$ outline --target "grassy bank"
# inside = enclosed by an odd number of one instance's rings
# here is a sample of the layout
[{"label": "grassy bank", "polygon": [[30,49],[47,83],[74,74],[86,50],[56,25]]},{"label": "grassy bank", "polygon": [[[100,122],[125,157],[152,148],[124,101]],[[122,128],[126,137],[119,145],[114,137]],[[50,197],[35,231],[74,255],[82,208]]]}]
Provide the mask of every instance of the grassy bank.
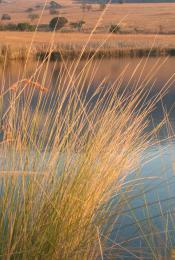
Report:
[{"label": "grassy bank", "polygon": [[92,48],[88,48],[84,51],[82,55],[81,55],[81,51],[79,48],[75,48],[75,46],[68,48],[61,46],[62,47],[57,46],[51,53],[48,50],[48,46],[35,48],[31,50],[30,54],[28,56],[28,48],[23,47],[15,48],[8,46],[3,46],[0,50],[0,61],[3,62],[7,59],[7,61],[18,60],[24,60],[28,57],[33,60],[45,60],[48,56],[53,61],[60,60],[58,61],[76,59],[77,57],[81,56],[81,60],[85,60],[88,58],[94,57],[96,59],[106,58],[137,57],[146,57],[149,55],[150,57],[171,56],[175,56],[175,48],[161,48],[163,49],[157,48],[120,48],[101,48],[97,51]]},{"label": "grassy bank", "polygon": [[[96,34],[93,36],[88,44],[87,43],[89,35],[81,33],[56,33],[54,39],[54,43],[52,49],[52,59],[61,59],[61,56],[66,59],[70,59],[79,57],[81,51],[86,43],[86,47],[83,53],[82,58],[86,58],[93,55],[96,53],[95,57],[121,57],[125,56],[136,57],[146,56],[150,53],[150,56],[163,56],[167,55],[174,56],[175,54],[175,35],[166,35],[168,36],[160,35],[157,36],[153,35],[118,35],[100,34]],[[1,41],[0,52],[0,59],[3,60],[6,56],[8,60],[23,59],[25,60],[31,40],[33,33],[21,32],[0,32]],[[48,54],[49,50],[49,45],[52,37],[53,37],[51,33],[41,33],[37,32],[30,53],[30,58],[35,59],[39,57],[42,58]]]},{"label": "grassy bank", "polygon": [[[85,45],[87,46],[83,52],[82,58],[86,58],[93,55],[96,53],[95,57],[120,57],[124,56],[137,57],[146,56],[150,53],[150,56],[164,56],[166,55],[175,56],[175,35],[127,35],[95,34],[87,44],[89,34],[75,33],[56,33],[54,37],[54,43],[52,46],[52,53],[51,55],[52,59],[61,59],[61,56],[66,59],[70,59],[78,57]],[[3,60],[6,56],[8,60],[23,59],[25,60],[27,55],[33,33],[22,32],[0,32],[1,41],[0,52],[0,59]],[[38,32],[35,36],[29,56],[33,59],[45,57],[49,52],[51,42],[53,37],[53,33],[44,33]]]}]

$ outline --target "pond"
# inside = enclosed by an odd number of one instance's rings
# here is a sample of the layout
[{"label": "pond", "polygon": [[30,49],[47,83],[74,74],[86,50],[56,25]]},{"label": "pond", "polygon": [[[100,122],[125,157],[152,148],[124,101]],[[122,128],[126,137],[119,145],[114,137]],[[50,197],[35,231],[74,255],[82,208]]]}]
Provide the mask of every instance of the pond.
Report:
[{"label": "pond", "polygon": [[[157,137],[157,143],[148,149],[143,156],[147,162],[143,162],[137,172],[132,173],[128,180],[128,184],[132,179],[138,180],[134,190],[128,194],[128,199],[126,196],[127,206],[121,215],[119,221],[114,228],[111,235],[111,241],[118,245],[121,252],[117,259],[149,259],[153,259],[149,256],[155,247],[157,251],[157,258],[160,252],[168,259],[168,254],[170,249],[175,246],[175,238],[174,234],[175,230],[175,177],[174,173],[175,159],[175,143],[172,137],[175,124],[175,58],[136,58],[106,59],[93,61],[91,65],[87,70],[86,78],[82,80],[85,89],[88,89],[87,98],[89,101],[97,86],[104,81],[103,87],[107,88],[116,81],[121,90],[127,88],[126,90],[145,85],[149,92],[148,99],[153,97],[156,93],[160,93],[167,85],[168,89],[167,92],[157,104],[151,114],[152,123],[150,128],[158,124],[165,117],[165,110],[169,118],[169,125],[162,128]],[[11,62],[5,65],[0,65],[0,80],[3,90],[16,82],[22,77],[29,78],[39,67],[41,63],[36,61],[30,61],[24,73],[25,64],[20,62]],[[61,72],[63,64],[60,62],[53,62],[43,66],[37,75],[37,80],[44,86],[49,86],[49,95],[53,95],[54,92],[57,93],[57,87],[59,83],[59,75]],[[86,66],[86,61],[80,61],[74,77]],[[38,97],[36,93],[32,103],[33,107],[36,107]],[[6,111],[8,104],[8,96],[4,108]],[[56,95],[52,100],[52,105],[57,99]],[[75,68],[76,64],[75,62],[71,68]],[[69,61],[66,66],[70,67]],[[166,231],[169,230],[168,236]],[[94,98],[92,102],[96,102]],[[47,70],[46,74],[43,72]]]}]

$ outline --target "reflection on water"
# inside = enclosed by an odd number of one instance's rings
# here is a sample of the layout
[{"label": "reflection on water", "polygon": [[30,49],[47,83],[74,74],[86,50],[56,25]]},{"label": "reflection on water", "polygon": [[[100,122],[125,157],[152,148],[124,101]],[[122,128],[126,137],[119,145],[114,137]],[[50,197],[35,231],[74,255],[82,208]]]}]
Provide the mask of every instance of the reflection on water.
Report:
[{"label": "reflection on water", "polygon": [[[141,59],[137,58],[110,59],[106,59],[99,61],[93,61],[91,66],[86,68],[84,60],[80,62],[76,71],[74,79],[81,70],[85,69],[87,74],[85,81],[82,79],[85,88],[90,87],[88,95],[91,96],[93,89],[104,80],[107,87],[115,82],[123,88],[131,89],[134,87],[138,87],[141,85],[146,85],[150,92],[150,95],[153,95],[161,90],[166,84],[170,86],[168,93],[163,100],[164,106],[169,110],[174,104],[175,90],[173,81],[174,77],[173,77],[175,65],[175,58],[172,57],[168,58],[145,58]],[[50,63],[47,68],[47,64],[41,66],[41,64],[36,61],[32,61],[27,64],[27,68],[24,74],[24,63],[11,62],[4,66],[2,63],[0,67],[0,76],[1,88],[7,87],[22,78],[27,77],[29,78],[37,71],[35,78],[50,88],[50,94],[57,90],[60,80],[59,76],[62,69],[63,63],[60,62]],[[68,82],[72,76],[68,73],[65,76]],[[161,116],[161,111],[158,110],[159,106],[157,106],[157,116]],[[43,78],[44,73],[47,69],[47,76]],[[71,61],[64,66],[70,67]],[[75,67],[75,64],[71,67]]]},{"label": "reflection on water", "polygon": [[[141,257],[141,259],[152,259],[152,249],[157,252],[155,259],[161,259],[160,254],[166,257],[162,259],[171,259],[169,254],[171,249],[175,244],[175,239],[174,235],[175,229],[175,224],[174,220],[175,212],[175,177],[174,173],[175,153],[175,143],[171,143],[152,147],[143,156],[150,158],[149,162],[142,166],[137,172],[132,175],[132,179],[136,179],[138,180],[134,190],[130,193],[126,199],[128,201],[128,205],[121,216],[119,222],[114,229],[111,236],[113,241],[123,246],[119,259],[123,259],[123,253],[127,259],[137,259],[137,257]],[[131,249],[129,253],[127,248],[135,248],[136,250],[134,255]]]},{"label": "reflection on water", "polygon": [[[175,146],[173,139],[169,140],[167,138],[173,134],[174,126],[174,112],[175,86],[173,74],[175,71],[175,58],[169,58],[167,61],[165,58],[133,59],[114,59],[98,61],[94,61],[90,67],[86,68],[85,62],[81,61],[74,76],[75,79],[74,84],[76,84],[76,75],[83,69],[87,69],[87,77],[81,79],[84,86],[84,95],[89,103],[89,109],[97,99],[99,95],[94,95],[97,86],[104,80],[103,87],[105,89],[112,85],[114,81],[121,90],[130,91],[143,85],[146,85],[149,91],[148,100],[153,97],[157,93],[161,92],[165,85],[169,86],[169,91],[156,106],[151,114],[153,123],[151,127],[158,124],[163,117],[166,110],[170,118],[169,125],[163,128],[156,137],[159,143],[150,148],[142,157],[147,159],[148,163],[142,163],[140,169],[136,172],[131,174],[128,183],[132,180],[136,180],[135,189],[128,193],[128,206],[124,210],[111,235],[111,240],[120,245],[121,255],[117,259],[135,259],[143,257],[150,259],[151,251],[153,247],[157,247],[157,257],[159,252],[165,255],[165,259],[169,259],[167,253],[169,248],[175,245],[174,231],[175,201],[175,180],[174,176]],[[46,113],[50,109],[61,99],[59,88],[64,87],[59,85],[60,80],[60,76],[63,64],[59,62],[43,66],[38,72],[35,79],[49,88],[48,99],[44,101]],[[4,68],[2,64],[0,67],[0,80],[3,89],[7,88],[22,77],[29,78],[39,67],[41,63],[34,62],[30,62],[24,75],[23,74],[24,63],[11,62]],[[38,95],[36,92],[31,103],[33,108],[37,105]],[[68,71],[65,75],[65,87],[71,77]],[[8,96],[7,98],[4,109],[8,108]],[[170,230],[168,235],[162,231]],[[162,247],[163,242],[166,241],[166,246]],[[128,251],[132,247],[132,254]],[[48,74],[43,74],[46,69]],[[137,248],[134,253],[133,248]],[[76,65],[74,63],[73,70]]]},{"label": "reflection on water", "polygon": [[[171,123],[174,124],[175,100],[175,82],[174,84],[175,77],[174,73],[175,63],[175,58],[171,57],[169,58],[145,58],[141,59],[137,58],[107,59],[93,61],[88,67],[85,61],[80,62],[72,79],[72,72],[76,66],[76,62],[72,65],[71,61],[65,64],[58,62],[52,62],[48,65],[46,64],[42,65],[38,61],[29,62],[26,67],[25,74],[24,71],[25,64],[16,62],[12,62],[5,65],[1,64],[0,69],[0,78],[1,88],[5,89],[22,78],[29,78],[34,75],[33,79],[38,81],[49,89],[47,96],[43,101],[45,104],[45,108],[46,112],[56,104],[61,97],[62,88],[66,88],[70,81],[74,82],[74,87],[79,91],[80,82],[76,82],[77,75],[83,70],[82,84],[84,89],[82,94],[86,99],[90,107],[99,98],[98,94],[94,94],[97,86],[101,85],[101,95],[108,88],[115,83],[120,93],[133,91],[133,89],[141,88],[143,86],[147,88],[149,92],[147,101],[159,93],[161,93],[165,87],[168,88],[167,94],[162,98],[161,102],[158,102],[152,113],[154,124],[157,124],[163,117],[163,113],[167,112],[171,119]],[[33,108],[36,106],[38,98],[38,94],[37,90],[34,96],[33,95],[32,104]],[[160,138],[166,138],[167,133],[166,129],[160,131]],[[62,76],[63,67],[67,67],[67,73]],[[63,81],[65,86],[61,86]],[[8,95],[6,101],[8,104]],[[8,106],[5,102],[6,108]]]}]

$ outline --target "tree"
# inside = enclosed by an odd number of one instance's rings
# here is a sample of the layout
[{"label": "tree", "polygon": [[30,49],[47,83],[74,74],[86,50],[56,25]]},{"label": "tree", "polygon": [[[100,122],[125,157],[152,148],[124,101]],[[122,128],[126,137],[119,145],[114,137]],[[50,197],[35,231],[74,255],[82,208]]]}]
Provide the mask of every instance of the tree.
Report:
[{"label": "tree", "polygon": [[120,29],[121,29],[119,25],[111,25],[109,31],[112,33],[120,33]]},{"label": "tree", "polygon": [[26,12],[30,12],[29,13],[34,11],[34,9],[33,8],[30,8],[26,9]]},{"label": "tree", "polygon": [[17,29],[17,25],[13,23],[9,23],[4,26],[4,30],[12,31],[16,31]]},{"label": "tree", "polygon": [[70,26],[73,28],[78,30],[79,31],[80,31],[85,23],[85,21],[81,20],[77,22],[74,22],[70,23]]},{"label": "tree", "polygon": [[37,28],[36,27],[35,25],[31,25],[28,23],[18,23],[17,26],[17,30],[20,31],[33,31]]},{"label": "tree", "polygon": [[34,7],[37,9],[43,8],[42,7],[42,5],[40,4],[38,4]]},{"label": "tree", "polygon": [[55,17],[50,21],[49,26],[51,30],[58,30],[65,26],[66,23],[67,25],[68,21],[65,17]]},{"label": "tree", "polygon": [[106,8],[106,4],[104,3],[100,3],[99,5],[99,9],[102,11]]},{"label": "tree", "polygon": [[11,20],[11,16],[8,14],[3,14],[1,18],[1,20]]},{"label": "tree", "polygon": [[33,21],[39,18],[39,16],[40,15],[36,14],[32,13],[34,14],[29,14],[29,16],[28,16],[31,21]]},{"label": "tree", "polygon": [[61,8],[62,6],[56,2],[54,1],[52,1],[48,4],[50,4],[50,8],[57,9]]}]

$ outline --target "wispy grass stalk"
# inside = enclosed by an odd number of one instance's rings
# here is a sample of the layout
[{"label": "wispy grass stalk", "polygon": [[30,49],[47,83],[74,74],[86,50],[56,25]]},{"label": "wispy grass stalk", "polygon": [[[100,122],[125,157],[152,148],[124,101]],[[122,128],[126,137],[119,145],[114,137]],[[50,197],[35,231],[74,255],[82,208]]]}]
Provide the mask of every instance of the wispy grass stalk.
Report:
[{"label": "wispy grass stalk", "polygon": [[[29,79],[21,79],[10,87],[7,93],[1,95],[2,100],[6,95],[10,96],[8,104],[1,114],[3,139],[0,146],[2,152],[0,175],[1,186],[0,203],[0,252],[1,256],[8,259],[15,258],[79,259],[95,259],[107,253],[106,244],[115,223],[107,221],[115,211],[116,219],[126,205],[119,200],[111,204],[111,195],[121,192],[126,179],[137,166],[141,153],[146,149],[151,138],[151,133],[145,131],[149,123],[148,116],[155,104],[157,97],[147,103],[147,92],[142,83],[134,89],[132,93],[125,90],[121,93],[120,81],[115,83],[110,87],[105,88],[105,79],[93,92],[90,85],[85,88],[92,63],[88,61],[87,67],[77,74],[73,66],[68,67],[65,61],[58,77],[57,84],[53,90],[49,86],[45,86],[45,80],[48,76],[47,69],[43,77],[42,86],[37,80],[40,69]],[[159,95],[163,95],[164,90]],[[95,72],[95,68],[91,70]]]}]

